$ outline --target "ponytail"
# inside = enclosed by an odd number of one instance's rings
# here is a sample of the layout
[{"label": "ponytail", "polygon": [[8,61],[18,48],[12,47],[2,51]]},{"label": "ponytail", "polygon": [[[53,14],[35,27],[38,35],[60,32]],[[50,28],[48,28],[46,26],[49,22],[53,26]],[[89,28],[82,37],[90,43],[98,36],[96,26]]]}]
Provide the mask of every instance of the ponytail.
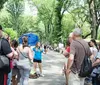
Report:
[{"label": "ponytail", "polygon": [[28,37],[24,36],[23,39],[23,44],[22,42],[23,48],[28,46]]}]

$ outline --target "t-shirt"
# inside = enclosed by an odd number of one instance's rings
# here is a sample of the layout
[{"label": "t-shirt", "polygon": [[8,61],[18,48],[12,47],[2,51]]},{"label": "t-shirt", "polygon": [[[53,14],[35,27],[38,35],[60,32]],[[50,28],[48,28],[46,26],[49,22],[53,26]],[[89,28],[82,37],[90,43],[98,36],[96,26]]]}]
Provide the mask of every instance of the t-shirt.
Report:
[{"label": "t-shirt", "polygon": [[[81,68],[81,65],[87,52],[87,56],[91,56],[91,52],[87,42],[86,42],[83,39],[80,39],[80,40],[73,40],[70,46],[70,54],[73,54],[74,55],[74,61],[70,71],[71,70],[72,72],[77,73],[78,72],[79,74],[80,68]],[[80,41],[78,42],[78,41]],[[82,43],[80,44],[80,43]],[[81,44],[83,44],[81,45]],[[82,45],[84,45],[82,46]],[[80,42],[80,43],[79,42]],[[84,46],[84,47],[83,46]],[[85,48],[85,49],[84,49]]]},{"label": "t-shirt", "polygon": [[100,59],[100,50],[97,54],[96,58],[99,59]]},{"label": "t-shirt", "polygon": [[[5,39],[2,39],[1,46],[1,53],[4,55],[6,55],[12,52],[12,50],[11,50],[9,42]],[[12,68],[12,60],[10,60],[10,68]]]},{"label": "t-shirt", "polygon": [[39,60],[43,59],[42,58],[42,56],[43,50],[39,48],[33,48],[33,50],[35,54],[34,55],[34,59]]},{"label": "t-shirt", "polygon": [[98,51],[96,47],[90,47],[91,53],[92,53],[94,57],[94,61],[95,59],[96,55],[97,57]]},{"label": "t-shirt", "polygon": [[70,53],[70,47],[69,45],[66,49],[67,52]]},{"label": "t-shirt", "polygon": [[[2,39],[1,48],[0,53],[3,53],[1,54],[6,55],[12,52],[9,44],[7,40],[6,39]],[[0,70],[0,85],[3,85],[4,81],[4,78],[6,80],[4,77],[4,72],[6,71],[2,70],[4,71]],[[6,82],[6,81],[5,80],[5,82]]]},{"label": "t-shirt", "polygon": [[12,50],[11,50],[9,42],[5,39],[2,39],[1,47],[1,51],[0,52],[2,52],[3,55],[6,55],[12,52]]}]

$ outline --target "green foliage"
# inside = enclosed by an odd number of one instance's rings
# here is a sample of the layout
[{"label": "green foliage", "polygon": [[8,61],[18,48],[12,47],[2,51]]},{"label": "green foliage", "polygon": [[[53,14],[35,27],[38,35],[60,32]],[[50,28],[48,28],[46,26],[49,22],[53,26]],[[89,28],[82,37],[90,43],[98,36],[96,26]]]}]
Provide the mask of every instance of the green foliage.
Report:
[{"label": "green foliage", "polygon": [[73,20],[73,16],[72,18],[71,14],[66,14],[63,16],[62,23],[62,40],[65,44],[67,37],[68,39],[69,33],[71,33],[75,26],[75,22]]},{"label": "green foliage", "polygon": [[54,32],[55,40],[57,40],[57,42],[63,41],[62,40],[63,31],[62,26],[62,19],[65,11],[68,11],[69,7],[70,5],[71,7],[71,0],[57,0],[55,7],[55,13],[54,26]]},{"label": "green foliage", "polygon": [[[70,32],[76,27],[78,27],[82,29],[83,30],[83,34],[86,38],[90,33],[92,36],[91,32],[93,32],[93,36],[96,32],[94,31],[98,31],[98,28],[100,24],[100,0],[64,0],[33,0],[31,1],[33,2],[29,3],[30,7],[36,7],[38,12],[37,16],[33,16],[29,15],[26,16],[23,12],[24,12],[24,3],[26,0],[8,0],[6,8],[7,11],[5,11],[5,7],[0,13],[0,24],[5,28],[12,28],[12,29],[17,31],[18,36],[22,35],[23,34],[28,32],[32,32],[38,35],[40,38],[42,42],[57,43],[61,41],[62,41],[64,44]],[[94,1],[94,9],[91,9],[91,2],[88,1]],[[1,0],[4,1],[3,3],[1,2],[0,1],[0,6],[3,5],[3,4],[6,0]],[[93,15],[97,17],[95,19],[93,16]],[[30,0],[28,0],[26,1],[30,2]],[[93,13],[93,10],[94,10],[95,13]],[[95,21],[93,20],[94,18],[95,20]],[[99,34],[99,33],[100,32],[96,33]],[[100,35],[97,36],[100,37]]]},{"label": "green foliage", "polygon": [[[33,0],[33,4],[37,7],[38,11],[38,18],[39,22],[37,23],[41,23],[42,22],[44,26],[43,25],[44,29],[44,32],[39,33],[41,34],[45,34],[44,35],[43,37],[45,41],[47,41],[51,42],[51,40],[53,32],[54,27],[53,26],[53,21],[54,17],[53,19],[54,12],[55,2],[55,0],[45,0],[41,1],[41,0],[36,1],[38,0]],[[49,3],[48,4],[48,2],[49,2]],[[40,28],[41,28],[41,27],[40,26]],[[42,36],[41,35],[41,37],[42,37]]]},{"label": "green foliage", "polygon": [[7,0],[0,0],[0,11],[2,9],[4,4]]},{"label": "green foliage", "polygon": [[11,28],[6,28],[4,29],[5,33],[6,33],[10,36],[12,40],[15,39],[17,39],[17,32]]},{"label": "green foliage", "polygon": [[20,25],[19,23],[20,28],[19,32],[20,34],[18,35],[21,35],[25,33],[32,32],[34,32],[38,30],[38,29],[37,25],[38,27],[37,22],[37,17],[29,16],[22,16],[21,18],[20,16],[19,22],[20,20]]},{"label": "green foliage", "polygon": [[12,28],[15,30],[17,30],[18,33],[20,29],[19,24],[19,19],[24,10],[22,0],[9,0],[7,4],[7,11],[9,14],[9,19],[11,27]]},{"label": "green foliage", "polygon": [[9,27],[9,17],[7,11],[6,12],[5,8],[1,10],[0,15],[0,23],[5,29],[5,27]]}]

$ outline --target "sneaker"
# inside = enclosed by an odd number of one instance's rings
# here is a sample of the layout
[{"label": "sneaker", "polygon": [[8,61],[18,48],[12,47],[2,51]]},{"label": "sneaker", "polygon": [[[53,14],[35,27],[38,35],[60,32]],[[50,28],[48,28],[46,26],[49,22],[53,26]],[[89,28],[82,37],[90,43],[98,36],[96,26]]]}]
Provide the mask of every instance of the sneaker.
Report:
[{"label": "sneaker", "polygon": [[44,77],[44,75],[42,74],[40,74],[40,77]]}]

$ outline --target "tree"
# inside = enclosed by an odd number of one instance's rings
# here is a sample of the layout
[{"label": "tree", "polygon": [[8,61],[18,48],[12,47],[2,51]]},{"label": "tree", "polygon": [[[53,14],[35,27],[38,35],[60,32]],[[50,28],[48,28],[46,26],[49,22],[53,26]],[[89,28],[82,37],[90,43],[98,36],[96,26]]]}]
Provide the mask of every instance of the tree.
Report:
[{"label": "tree", "polygon": [[73,16],[72,18],[71,14],[64,14],[62,21],[62,38],[61,38],[64,44],[65,43],[66,45],[66,39],[67,39],[69,35],[72,31],[74,29],[75,23],[73,20]]},{"label": "tree", "polygon": [[22,0],[9,0],[7,4],[7,10],[9,14],[9,18],[11,25],[11,29],[12,27],[15,31],[16,29],[18,33],[20,33],[19,20],[19,19],[22,14],[24,10]]},{"label": "tree", "polygon": [[90,17],[91,31],[91,36],[93,39],[97,39],[98,31],[98,30],[100,23],[100,0],[87,0],[89,7]]},{"label": "tree", "polygon": [[[36,6],[36,7],[38,11],[38,18],[39,22],[37,23],[41,23],[42,20],[42,24],[43,22],[45,33],[44,31],[45,36],[44,40],[45,38],[45,41],[47,41],[51,42],[51,40],[54,28],[53,26],[53,22],[54,10],[55,4],[55,0],[45,0],[41,1],[41,0],[36,1],[38,0],[33,0],[33,5]],[[49,3],[48,4],[48,2],[49,2]],[[43,37],[44,37],[44,36],[43,35]]]},{"label": "tree", "polygon": [[54,34],[55,37],[56,35],[55,40],[57,40],[57,42],[61,41],[62,35],[63,34],[62,27],[62,19],[65,12],[66,11],[68,10],[71,5],[71,1],[73,0],[56,0],[55,13],[55,22],[54,20],[55,26],[54,24],[55,27],[54,32],[55,36]]},{"label": "tree", "polygon": [[37,21],[37,17],[30,16],[26,16],[24,15],[20,17],[19,20],[20,24],[19,22],[20,31],[19,35],[21,35],[25,33],[31,32],[35,32],[33,33],[37,32],[38,29],[39,31]]},{"label": "tree", "polygon": [[7,0],[0,0],[0,11],[2,9],[4,4]]}]

